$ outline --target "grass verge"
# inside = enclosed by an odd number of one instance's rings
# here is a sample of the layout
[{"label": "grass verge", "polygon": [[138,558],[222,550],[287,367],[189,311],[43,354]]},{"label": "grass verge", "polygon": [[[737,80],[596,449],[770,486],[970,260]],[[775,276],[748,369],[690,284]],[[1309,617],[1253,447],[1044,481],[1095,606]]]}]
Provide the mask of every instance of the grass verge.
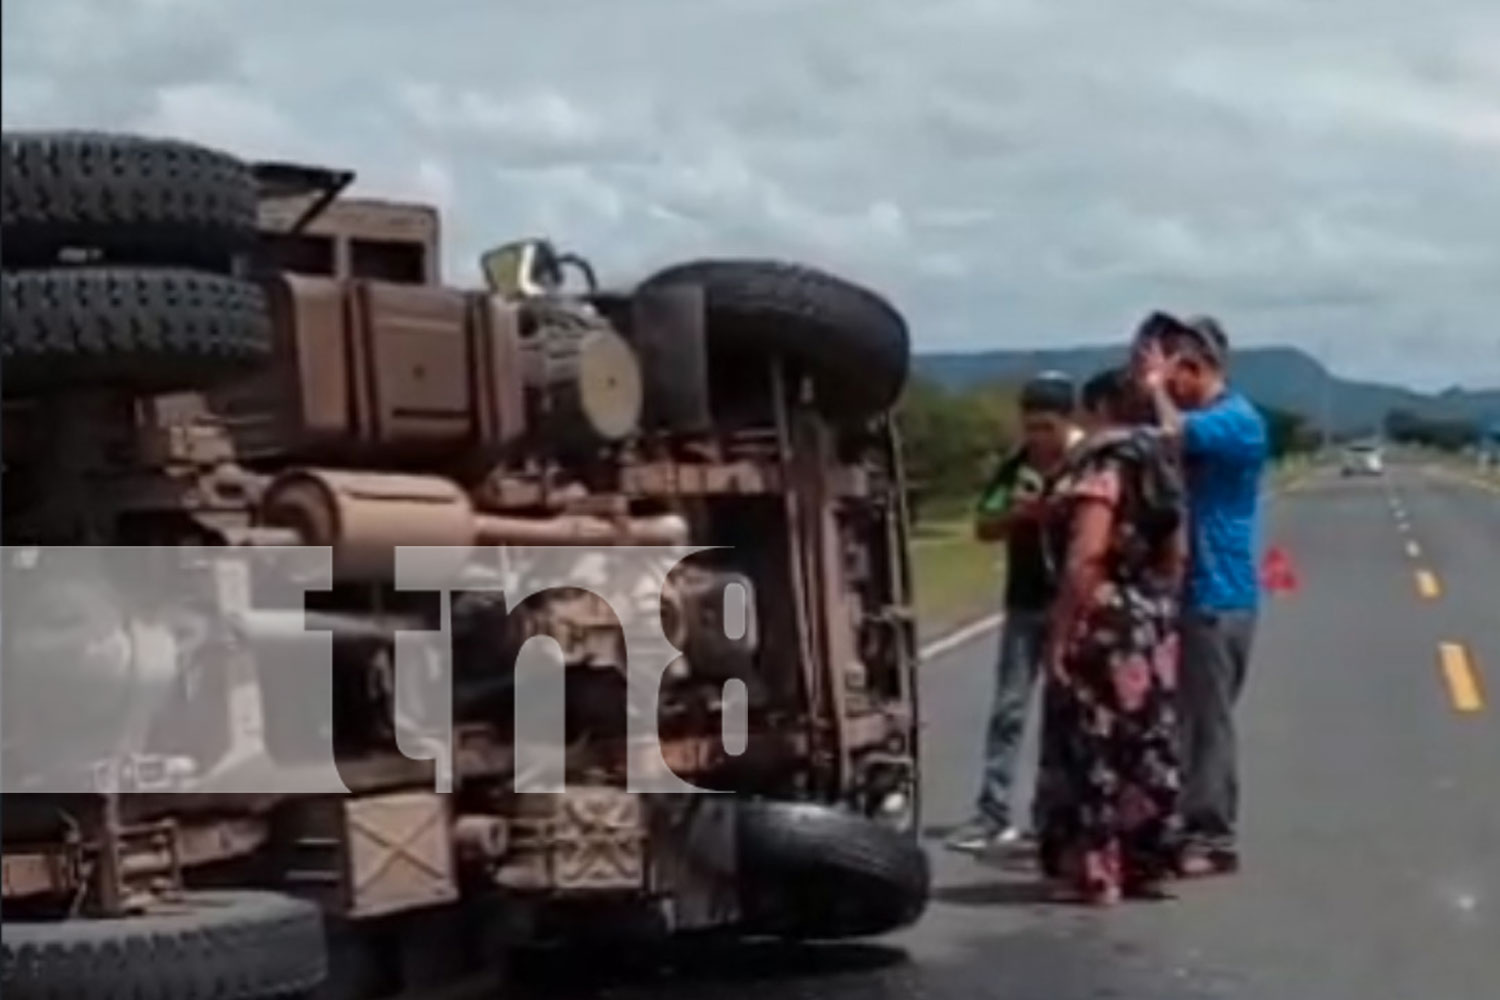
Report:
[{"label": "grass verge", "polygon": [[[970,502],[963,500],[933,499],[913,528],[912,559],[918,632],[923,641],[933,640],[1000,609],[1004,576],[1004,545],[980,542],[973,537]],[[1301,456],[1278,463],[1269,474],[1269,488],[1275,491],[1297,482],[1315,467],[1311,461]]]},{"label": "grass verge", "polygon": [[941,519],[924,520],[915,527],[912,543],[912,564],[919,635],[925,640],[935,638],[999,609],[1003,576],[1003,546],[978,541],[974,538],[970,517],[947,516]]}]

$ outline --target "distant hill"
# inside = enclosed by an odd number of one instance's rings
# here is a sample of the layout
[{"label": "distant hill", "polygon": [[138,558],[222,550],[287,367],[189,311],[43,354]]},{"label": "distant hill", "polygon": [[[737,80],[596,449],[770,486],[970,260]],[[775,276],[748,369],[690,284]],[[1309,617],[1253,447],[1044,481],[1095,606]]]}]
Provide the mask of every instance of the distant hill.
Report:
[{"label": "distant hill", "polygon": [[[1288,347],[1248,347],[1234,354],[1232,377],[1236,384],[1258,403],[1300,414],[1320,428],[1325,418],[1335,434],[1357,433],[1376,429],[1391,409],[1406,409],[1428,419],[1500,420],[1500,389],[1474,390],[1451,389],[1440,394],[1427,394],[1397,386],[1339,379],[1305,351]],[[1057,369],[1081,380],[1105,367],[1125,361],[1125,347],[1112,345],[1040,350],[1014,350],[918,354],[913,361],[914,373],[951,389],[961,389],[989,383],[1017,381],[1044,370]]]}]

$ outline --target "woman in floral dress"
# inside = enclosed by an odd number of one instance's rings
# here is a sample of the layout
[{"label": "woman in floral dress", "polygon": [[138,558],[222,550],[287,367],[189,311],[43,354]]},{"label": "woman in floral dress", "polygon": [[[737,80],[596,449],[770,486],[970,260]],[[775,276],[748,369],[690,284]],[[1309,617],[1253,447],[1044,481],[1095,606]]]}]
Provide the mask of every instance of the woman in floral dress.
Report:
[{"label": "woman in floral dress", "polygon": [[1051,554],[1060,589],[1049,627],[1042,761],[1037,794],[1038,843],[1045,872],[1088,902],[1108,904],[1121,896],[1159,896],[1174,866],[1178,825],[1179,772],[1174,698],[1177,658],[1175,623],[1184,556],[1185,498],[1173,456],[1165,441],[1151,429],[1130,422],[1132,392],[1127,373],[1113,370],[1094,378],[1084,388],[1082,400],[1090,433],[1056,481],[1051,494]]}]

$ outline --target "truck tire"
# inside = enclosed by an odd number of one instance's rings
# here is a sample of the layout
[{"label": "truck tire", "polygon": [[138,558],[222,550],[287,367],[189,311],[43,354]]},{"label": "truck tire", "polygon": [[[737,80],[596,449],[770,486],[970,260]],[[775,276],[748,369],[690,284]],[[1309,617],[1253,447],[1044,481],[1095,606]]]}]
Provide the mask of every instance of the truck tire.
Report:
[{"label": "truck tire", "polygon": [[179,269],[79,268],[5,273],[0,298],[0,348],[6,393],[23,394],[69,388],[112,386],[147,393],[203,388],[259,367],[271,353],[271,326],[265,297],[258,285],[217,275]]},{"label": "truck tire", "polygon": [[650,289],[685,284],[703,288],[711,366],[740,368],[745,357],[775,355],[812,377],[821,409],[833,419],[860,420],[889,409],[899,397],[907,379],[910,360],[909,333],[905,319],[893,305],[869,289],[809,266],[772,260],[740,259],[709,259],[673,265],[649,277],[639,288]]},{"label": "truck tire", "polygon": [[13,132],[0,139],[3,191],[0,218],[0,254],[6,266],[48,266],[66,249],[85,249],[98,255],[94,263],[146,263],[226,269],[234,255],[251,248],[257,225],[257,186],[249,166],[222,152],[181,141],[93,132]]},{"label": "truck tire", "polygon": [[752,933],[799,939],[833,939],[874,936],[913,924],[924,913],[930,890],[930,864],[917,839],[850,812],[819,804],[779,802],[743,802],[737,820],[740,878],[747,929]]},{"label": "truck tire", "polygon": [[312,904],[275,893],[247,891],[188,892],[181,901],[163,905],[163,912],[111,919],[34,922],[5,921],[0,930],[0,993],[9,1000],[283,1000],[310,996],[326,978],[328,965],[320,910]]}]

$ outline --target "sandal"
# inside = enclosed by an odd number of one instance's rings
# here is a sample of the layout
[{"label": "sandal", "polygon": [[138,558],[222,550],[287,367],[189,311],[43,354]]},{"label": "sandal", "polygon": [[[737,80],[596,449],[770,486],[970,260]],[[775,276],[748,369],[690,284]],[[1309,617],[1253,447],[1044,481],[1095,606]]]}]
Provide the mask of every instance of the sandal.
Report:
[{"label": "sandal", "polygon": [[1112,883],[1097,883],[1081,891],[1081,901],[1087,905],[1097,907],[1110,907],[1118,904],[1122,898],[1121,888],[1117,885]]},{"label": "sandal", "polygon": [[1166,879],[1143,879],[1127,883],[1123,888],[1123,895],[1127,898],[1135,900],[1156,901],[1169,901],[1177,898],[1168,885]]},{"label": "sandal", "polygon": [[1056,904],[1107,908],[1118,903],[1121,898],[1120,888],[1111,885],[1089,888],[1066,882],[1048,883],[1047,900]]}]

